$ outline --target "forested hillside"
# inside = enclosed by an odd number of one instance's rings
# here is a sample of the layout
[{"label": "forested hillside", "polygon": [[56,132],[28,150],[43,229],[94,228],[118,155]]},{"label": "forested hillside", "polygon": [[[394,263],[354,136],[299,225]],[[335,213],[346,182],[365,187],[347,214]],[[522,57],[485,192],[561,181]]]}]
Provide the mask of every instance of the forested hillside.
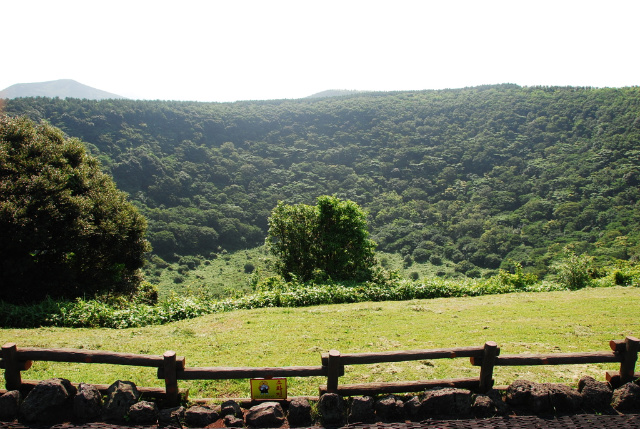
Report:
[{"label": "forested hillside", "polygon": [[252,247],[264,243],[268,216],[278,201],[313,203],[318,195],[328,194],[352,200],[368,211],[372,237],[380,250],[401,253],[409,260],[439,264],[446,260],[454,261],[457,271],[475,276],[483,269],[496,269],[509,260],[520,261],[527,270],[546,275],[550,261],[570,242],[578,253],[588,252],[601,262],[638,257],[640,232],[640,88],[615,89],[497,86],[453,90],[359,94],[330,98],[226,103],[30,98],[5,100],[5,113],[47,121],[84,141],[149,220],[149,238],[157,255],[165,259]]}]

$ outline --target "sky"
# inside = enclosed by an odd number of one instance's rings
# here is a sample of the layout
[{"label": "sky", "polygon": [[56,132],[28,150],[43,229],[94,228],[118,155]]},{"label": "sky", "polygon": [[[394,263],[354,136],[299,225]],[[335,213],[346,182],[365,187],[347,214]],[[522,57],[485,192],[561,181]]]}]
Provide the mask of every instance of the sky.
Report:
[{"label": "sky", "polygon": [[0,0],[0,29],[3,41],[0,53],[0,90],[14,84],[67,79],[130,98],[159,100],[228,101],[302,98],[329,89],[384,91],[456,88],[487,84],[512,83],[524,86],[543,85],[616,87],[640,85],[639,35],[637,21],[640,14],[639,0],[436,0],[339,0],[224,0],[182,0],[178,1],[148,0]]}]

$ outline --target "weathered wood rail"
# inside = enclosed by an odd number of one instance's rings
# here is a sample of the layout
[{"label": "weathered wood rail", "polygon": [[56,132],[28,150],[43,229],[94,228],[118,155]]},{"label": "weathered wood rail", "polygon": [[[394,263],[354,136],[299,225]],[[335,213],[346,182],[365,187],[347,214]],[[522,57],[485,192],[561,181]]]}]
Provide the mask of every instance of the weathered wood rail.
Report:
[{"label": "weathered wood rail", "polygon": [[[169,350],[162,355],[146,355],[77,349],[46,349],[27,347],[19,347],[14,343],[8,343],[2,346],[0,369],[4,369],[6,390],[29,390],[38,382],[22,380],[21,373],[31,368],[33,361],[46,361],[79,363],[128,365],[157,368],[157,377],[165,380],[165,388],[138,388],[144,392],[159,398],[167,405],[178,404],[181,394],[186,396],[187,391],[178,388],[178,380],[209,380],[282,377],[327,377],[327,384],[319,387],[320,393],[331,392],[347,396],[390,393],[414,392],[437,387],[459,387],[485,393],[494,386],[493,371],[496,366],[560,365],[607,363],[620,363],[620,371],[606,371],[606,380],[615,387],[640,377],[635,371],[640,342],[637,338],[629,336],[622,340],[612,340],[609,344],[611,352],[556,353],[528,355],[501,355],[497,343],[488,340],[483,346],[436,349],[342,354],[335,349],[321,355],[321,366],[261,367],[186,367],[186,359]],[[471,365],[480,367],[479,377],[375,383],[349,384],[339,384],[339,378],[345,374],[345,366],[432,359],[449,359],[469,357]],[[101,391],[107,390],[108,385],[97,385]]]}]

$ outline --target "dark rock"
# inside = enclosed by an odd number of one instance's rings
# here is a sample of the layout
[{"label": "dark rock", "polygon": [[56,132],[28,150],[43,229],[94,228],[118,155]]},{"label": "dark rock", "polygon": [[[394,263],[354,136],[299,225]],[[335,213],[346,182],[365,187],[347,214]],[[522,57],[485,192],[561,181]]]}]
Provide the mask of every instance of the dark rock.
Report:
[{"label": "dark rock", "polygon": [[140,401],[130,407],[128,414],[129,421],[134,424],[145,425],[152,425],[157,423],[159,414],[159,410],[156,403],[147,401]]},{"label": "dark rock", "polygon": [[489,396],[485,395],[477,395],[472,403],[471,407],[473,414],[477,417],[490,417],[496,415],[496,408],[492,400]]},{"label": "dark rock", "polygon": [[288,408],[288,413],[287,417],[290,427],[297,427],[308,426],[312,425],[311,410],[311,406],[309,402],[306,398],[293,398],[290,402]]},{"label": "dark rock", "polygon": [[325,393],[320,398],[318,404],[318,410],[324,424],[327,425],[335,425],[343,423],[344,419],[345,407],[343,398],[334,393]]},{"label": "dark rock", "polygon": [[278,402],[265,402],[250,408],[246,416],[246,422],[247,426],[259,428],[276,428],[282,426],[285,421],[284,413],[282,408]]},{"label": "dark rock", "polygon": [[640,410],[640,385],[631,382],[625,384],[614,391],[612,398],[612,405],[618,412],[628,412]]},{"label": "dark rock", "polygon": [[607,383],[596,381],[594,378],[586,376],[579,380],[578,391],[582,394],[583,400],[583,406],[586,410],[593,411],[605,411],[611,409],[611,404],[613,392],[609,385]]},{"label": "dark rock", "polygon": [[506,393],[506,402],[510,405],[514,407],[520,407],[525,406],[529,403],[531,396],[531,392],[535,383],[531,382],[527,380],[515,380],[512,384],[508,386]]},{"label": "dark rock", "polygon": [[238,403],[232,400],[227,400],[221,404],[220,412],[220,416],[223,417],[229,415],[236,417],[242,417],[243,415],[242,409]]},{"label": "dark rock", "polygon": [[10,422],[14,420],[18,417],[18,413],[19,409],[22,399],[21,393],[17,390],[12,390],[14,391],[9,391],[4,394],[0,396],[0,421],[5,422]]},{"label": "dark rock", "polygon": [[224,420],[225,427],[243,427],[244,423],[243,419],[230,414],[229,415],[225,415]]},{"label": "dark rock", "polygon": [[95,386],[81,382],[73,399],[73,411],[76,419],[84,422],[93,421],[100,417],[102,410],[102,397],[99,391]]},{"label": "dark rock", "polygon": [[196,427],[204,427],[218,420],[220,414],[215,410],[211,408],[202,406],[193,406],[186,410],[185,415],[185,421],[189,426]]},{"label": "dark rock", "polygon": [[493,389],[485,394],[477,394],[473,400],[471,408],[473,414],[477,417],[485,418],[500,415],[504,415],[508,414],[508,407],[503,400],[501,394],[497,390]]},{"label": "dark rock", "polygon": [[531,394],[529,405],[533,413],[542,413],[573,412],[577,410],[581,407],[582,399],[582,395],[575,390],[565,385],[548,383],[534,384]]},{"label": "dark rock", "polygon": [[182,406],[170,408],[159,410],[158,423],[163,426],[181,426],[180,422],[184,421],[186,409]]},{"label": "dark rock", "polygon": [[378,418],[384,422],[402,422],[404,418],[403,401],[393,395],[389,395],[380,399],[375,402],[375,411]]},{"label": "dark rock", "polygon": [[107,389],[107,398],[103,406],[103,418],[108,421],[114,421],[123,422],[129,411],[130,407],[138,401],[140,394],[134,382],[117,380]]},{"label": "dark rock", "polygon": [[67,379],[62,378],[58,378],[67,391],[70,397],[72,397],[76,395],[77,391],[76,387],[72,385],[72,383]]},{"label": "dark rock", "polygon": [[421,413],[421,401],[419,397],[415,396],[410,399],[404,403],[405,418],[412,421],[418,421],[424,419]]},{"label": "dark rock", "polygon": [[71,416],[72,408],[70,401],[74,394],[75,396],[76,390],[68,380],[58,378],[56,379],[50,379],[39,382],[29,393],[21,405],[19,413],[24,422],[57,422],[68,419]]},{"label": "dark rock", "polygon": [[163,408],[158,414],[158,424],[161,426],[181,426],[180,422],[184,421],[184,417],[186,409],[183,407],[174,407],[172,408]]},{"label": "dark rock", "polygon": [[440,389],[435,389],[427,391],[420,408],[420,412],[425,415],[430,415],[466,416],[471,413],[471,392],[465,389],[449,388],[444,388]]},{"label": "dark rock", "polygon": [[577,391],[567,386],[561,384],[543,383],[539,384],[524,380],[518,380],[509,386],[506,393],[506,399],[508,404],[525,412],[538,413],[561,413],[577,411],[581,407],[582,401],[582,395]]},{"label": "dark rock", "polygon": [[374,409],[375,402],[374,398],[370,396],[366,396],[362,397],[356,397],[352,399],[351,405],[348,416],[348,424],[357,423],[370,423],[375,422],[376,418],[375,407]]}]

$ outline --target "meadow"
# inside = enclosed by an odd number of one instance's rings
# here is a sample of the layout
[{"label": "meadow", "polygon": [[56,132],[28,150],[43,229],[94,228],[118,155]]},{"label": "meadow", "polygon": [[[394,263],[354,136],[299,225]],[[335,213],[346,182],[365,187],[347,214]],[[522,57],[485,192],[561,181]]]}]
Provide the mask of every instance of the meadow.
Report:
[{"label": "meadow", "polygon": [[[23,347],[63,347],[160,355],[169,348],[186,357],[186,366],[279,366],[320,365],[320,353],[336,348],[343,353],[476,346],[490,340],[496,341],[504,354],[594,351],[607,351],[609,339],[623,339],[626,335],[640,336],[640,319],[638,315],[640,288],[615,286],[604,288],[587,288],[574,291],[526,292],[472,297],[428,299],[311,306],[296,308],[264,308],[223,312],[161,325],[125,329],[48,327],[32,329],[1,329],[1,343],[14,342]],[[469,364],[468,359],[442,359],[348,367],[341,383],[429,379],[476,376],[479,370]],[[23,379],[39,380],[54,377],[62,377],[78,382],[109,384],[118,379],[130,380],[141,386],[164,386],[153,369],[120,366],[35,362],[32,368],[23,373]],[[575,386],[581,376],[588,375],[604,381],[604,371],[618,369],[614,363],[588,365],[513,367],[497,367],[494,375],[497,385],[506,385],[518,378],[540,382],[559,382]],[[247,397],[250,389],[246,380],[228,381],[179,381],[181,388],[189,388],[191,398]],[[319,385],[326,383],[324,378],[289,379],[289,396],[317,395]]]}]

